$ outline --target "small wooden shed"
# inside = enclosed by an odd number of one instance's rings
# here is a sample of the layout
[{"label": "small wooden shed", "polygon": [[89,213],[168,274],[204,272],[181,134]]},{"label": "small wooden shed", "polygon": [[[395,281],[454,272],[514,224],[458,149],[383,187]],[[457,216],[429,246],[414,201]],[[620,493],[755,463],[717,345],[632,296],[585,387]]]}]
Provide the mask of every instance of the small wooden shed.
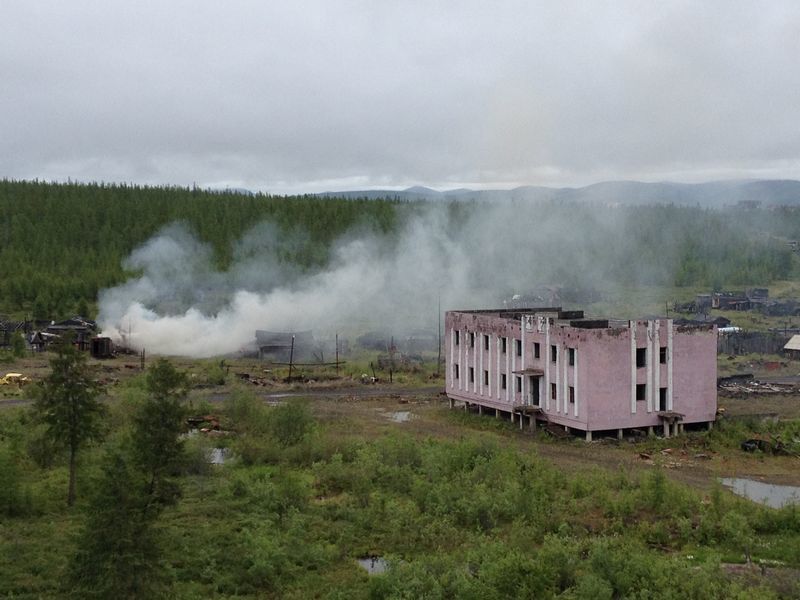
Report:
[{"label": "small wooden shed", "polygon": [[800,358],[800,334],[795,334],[797,335],[793,335],[783,348],[785,356],[792,359],[796,359]]}]

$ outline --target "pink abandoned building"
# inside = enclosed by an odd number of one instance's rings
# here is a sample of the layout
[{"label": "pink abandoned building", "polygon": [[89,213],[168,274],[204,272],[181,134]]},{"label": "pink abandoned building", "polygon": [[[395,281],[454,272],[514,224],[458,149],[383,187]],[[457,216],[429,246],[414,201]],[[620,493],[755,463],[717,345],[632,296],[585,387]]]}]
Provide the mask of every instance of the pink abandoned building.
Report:
[{"label": "pink abandoned building", "polygon": [[582,311],[563,311],[559,308],[533,308],[529,309],[452,311],[446,313],[445,328],[446,366],[446,392],[452,404],[477,405],[480,413],[485,408],[494,409],[496,417],[506,412],[513,422],[518,417],[521,429],[526,417],[532,429],[537,421],[551,422],[570,430],[584,431],[588,441],[594,432],[615,432],[621,438],[625,429],[661,430],[665,436],[682,432],[684,424],[704,424],[711,428],[716,415],[716,331],[712,325],[678,326],[667,318],[630,321],[585,319]]}]

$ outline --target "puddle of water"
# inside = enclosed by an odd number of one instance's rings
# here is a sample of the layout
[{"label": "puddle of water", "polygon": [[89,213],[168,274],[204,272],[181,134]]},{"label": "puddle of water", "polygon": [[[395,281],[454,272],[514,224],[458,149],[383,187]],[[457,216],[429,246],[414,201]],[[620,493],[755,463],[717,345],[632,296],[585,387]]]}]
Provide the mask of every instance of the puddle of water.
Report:
[{"label": "puddle of water", "polygon": [[386,416],[392,420],[393,422],[400,423],[409,421],[411,418],[411,411],[398,411],[396,412],[388,413]]},{"label": "puddle of water", "polygon": [[369,575],[378,575],[388,571],[389,565],[387,561],[381,557],[364,557],[356,559],[359,565],[366,570]]},{"label": "puddle of water", "polygon": [[790,504],[796,504],[800,503],[800,487],[771,484],[743,478],[721,478],[721,483],[730,489],[736,494],[773,508],[781,508]]},{"label": "puddle of water", "polygon": [[231,455],[230,448],[211,448],[208,452],[208,463],[215,465],[224,465],[226,461]]}]

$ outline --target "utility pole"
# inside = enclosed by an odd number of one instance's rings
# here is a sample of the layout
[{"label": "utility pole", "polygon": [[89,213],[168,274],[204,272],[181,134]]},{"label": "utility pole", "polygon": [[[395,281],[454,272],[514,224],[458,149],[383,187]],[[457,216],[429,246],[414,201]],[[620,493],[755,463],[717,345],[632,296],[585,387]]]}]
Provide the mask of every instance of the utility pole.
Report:
[{"label": "utility pole", "polygon": [[292,377],[293,363],[293,352],[294,348],[295,336],[293,335],[292,334],[290,352],[289,371],[289,375],[288,379],[291,384]]},{"label": "utility pole", "polygon": [[438,296],[437,315],[438,319],[437,332],[437,364],[436,377],[440,377],[441,355],[442,343],[441,320],[441,294],[439,290]]}]

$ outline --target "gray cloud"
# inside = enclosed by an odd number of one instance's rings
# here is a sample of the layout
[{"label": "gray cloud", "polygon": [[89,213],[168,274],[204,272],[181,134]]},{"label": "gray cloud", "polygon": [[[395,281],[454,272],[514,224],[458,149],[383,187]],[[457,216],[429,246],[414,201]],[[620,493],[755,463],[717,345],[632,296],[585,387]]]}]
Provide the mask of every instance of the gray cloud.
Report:
[{"label": "gray cloud", "polygon": [[124,181],[160,184],[241,186],[277,193],[415,184],[488,187],[523,183],[565,185],[620,178],[698,180],[733,177],[800,177],[800,123],[795,116],[800,100],[800,6],[795,2],[511,2],[299,2],[21,2],[4,2],[0,24],[0,177]]}]

